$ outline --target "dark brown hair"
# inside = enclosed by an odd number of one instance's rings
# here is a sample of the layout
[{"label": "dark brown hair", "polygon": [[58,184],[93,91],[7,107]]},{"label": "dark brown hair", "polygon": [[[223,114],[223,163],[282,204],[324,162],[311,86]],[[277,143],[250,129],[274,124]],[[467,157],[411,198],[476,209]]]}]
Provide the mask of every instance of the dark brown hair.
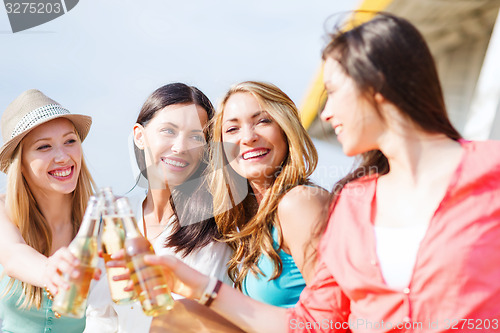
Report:
[{"label": "dark brown hair", "polygon": [[[165,247],[172,247],[175,252],[180,252],[184,257],[195,250],[203,247],[220,237],[213,215],[213,204],[212,197],[207,189],[203,174],[207,166],[208,153],[207,149],[197,170],[184,183],[171,189],[170,203],[174,211],[175,221],[172,234],[166,240]],[[194,104],[201,107],[207,112],[208,120],[204,133],[207,143],[210,139],[210,121],[214,115],[214,108],[208,97],[195,87],[180,83],[172,83],[160,87],[150,95],[144,104],[135,122],[145,127],[157,112],[170,105],[183,104]],[[142,175],[147,179],[147,173],[144,152],[134,145],[134,149],[137,163]]]},{"label": "dark brown hair", "polygon": [[[387,13],[378,13],[373,19],[349,30],[343,29],[338,29],[330,35],[330,41],[323,51],[323,59],[332,58],[336,60],[344,71],[354,82],[359,92],[373,102],[373,93],[380,93],[386,100],[395,105],[402,114],[424,131],[430,133],[441,133],[454,140],[459,140],[461,136],[451,123],[447,115],[442,91],[435,63],[428,47],[422,35],[411,23],[404,19]],[[368,174],[374,173],[385,174],[389,172],[389,166],[388,161],[381,151],[377,150],[361,154],[358,167],[338,182],[332,192],[332,210],[339,193],[346,184]],[[318,236],[324,231],[327,221],[320,228]],[[377,108],[381,118],[383,116]]]}]

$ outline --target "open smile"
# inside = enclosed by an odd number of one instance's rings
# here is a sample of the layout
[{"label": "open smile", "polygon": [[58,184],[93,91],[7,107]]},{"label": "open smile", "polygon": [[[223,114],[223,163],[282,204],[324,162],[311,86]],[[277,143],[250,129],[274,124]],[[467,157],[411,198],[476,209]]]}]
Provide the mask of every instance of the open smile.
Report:
[{"label": "open smile", "polygon": [[190,164],[186,161],[181,159],[173,158],[162,157],[161,160],[161,161],[170,166],[172,166],[178,168],[185,168]]},{"label": "open smile", "polygon": [[343,129],[343,125],[341,124],[337,124],[339,125],[334,126],[334,130],[336,135],[339,135],[342,131]]},{"label": "open smile", "polygon": [[245,160],[250,160],[260,158],[266,155],[270,152],[270,149],[256,149],[249,151],[242,154],[242,159]]},{"label": "open smile", "polygon": [[74,170],[74,166],[70,166],[70,167],[61,168],[52,170],[48,172],[52,177],[58,180],[65,180],[69,179],[73,176]]}]

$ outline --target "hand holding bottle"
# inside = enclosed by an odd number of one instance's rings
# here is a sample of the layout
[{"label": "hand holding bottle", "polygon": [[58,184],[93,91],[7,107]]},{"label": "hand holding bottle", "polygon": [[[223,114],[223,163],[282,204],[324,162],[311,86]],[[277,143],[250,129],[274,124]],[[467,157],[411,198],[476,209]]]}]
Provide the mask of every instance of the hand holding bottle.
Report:
[{"label": "hand holding bottle", "polygon": [[84,217],[79,230],[76,236],[70,244],[68,250],[78,259],[79,264],[70,271],[67,266],[68,271],[63,276],[64,280],[71,286],[67,289],[61,290],[54,297],[52,308],[58,314],[76,318],[82,318],[85,312],[89,287],[97,265],[97,236],[99,228],[100,214],[97,199],[92,196],[89,201]]},{"label": "hand holding bottle", "polygon": [[[63,277],[63,275],[76,275],[80,273],[76,268],[80,265],[80,261],[71,253],[67,247],[62,247],[55,252],[54,254],[47,258],[46,266],[43,275],[44,286],[51,295],[56,295],[59,290],[65,290],[69,289],[70,285]],[[101,275],[101,271],[98,267],[94,272],[93,280],[99,280]]]},{"label": "hand holding bottle", "polygon": [[144,261],[144,256],[150,254],[154,254],[154,250],[148,240],[143,236],[139,230],[133,213],[127,198],[118,198],[116,204],[118,214],[122,221],[125,234],[125,240],[124,244],[126,261],[130,274],[130,278],[133,282],[135,291],[141,303],[143,310],[146,315],[155,316],[170,310],[173,306],[173,301],[167,284],[167,280],[161,268],[156,266],[146,265]]},{"label": "hand holding bottle", "polygon": [[173,292],[190,299],[200,299],[210,279],[209,277],[192,268],[175,257],[170,255],[159,256],[147,255],[144,259],[147,264],[160,266],[163,270],[165,275],[170,277],[170,281],[169,286]]}]

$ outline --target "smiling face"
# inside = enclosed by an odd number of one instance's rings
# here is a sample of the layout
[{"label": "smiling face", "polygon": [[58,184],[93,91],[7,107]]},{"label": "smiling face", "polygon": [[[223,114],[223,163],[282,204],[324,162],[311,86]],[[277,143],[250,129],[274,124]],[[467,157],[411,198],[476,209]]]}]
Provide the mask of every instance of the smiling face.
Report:
[{"label": "smiling face", "polygon": [[23,147],[21,160],[22,172],[31,190],[35,195],[38,193],[49,193],[53,192],[65,194],[71,193],[75,190],[80,172],[82,153],[81,144],[74,127],[71,121],[63,118],[59,118],[43,124],[33,129],[23,140]]},{"label": "smiling face", "polygon": [[235,93],[229,97],[226,103],[222,120],[222,138],[225,153],[231,167],[240,175],[248,179],[251,184],[268,185],[275,177],[276,172],[288,153],[288,145],[284,133],[280,127],[267,111],[263,109],[256,98],[248,93]]},{"label": "smiling face", "polygon": [[136,145],[145,152],[148,176],[150,186],[162,188],[166,185],[175,186],[182,184],[194,173],[200,164],[206,142],[203,130],[208,120],[207,112],[201,107],[194,104],[174,104],[157,111],[153,118],[144,127],[138,124],[134,125],[134,140]]},{"label": "smiling face", "polygon": [[352,78],[345,74],[340,64],[330,56],[325,62],[324,71],[324,79],[325,86],[328,96],[327,102],[321,115],[322,120],[330,123],[336,134],[339,141],[342,145],[344,153],[349,156],[352,156],[372,150],[378,149],[378,143],[380,136],[385,132],[385,124],[373,105],[359,92]]}]

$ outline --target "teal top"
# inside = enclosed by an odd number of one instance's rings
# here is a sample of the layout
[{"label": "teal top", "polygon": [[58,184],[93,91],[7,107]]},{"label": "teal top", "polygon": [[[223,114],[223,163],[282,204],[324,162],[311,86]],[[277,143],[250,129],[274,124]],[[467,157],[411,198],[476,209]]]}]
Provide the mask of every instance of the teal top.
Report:
[{"label": "teal top", "polygon": [[[297,267],[291,255],[281,250],[277,253],[282,261],[283,268],[280,276],[273,280],[269,280],[273,273],[274,269],[273,263],[267,256],[262,255],[257,265],[264,275],[260,274],[256,276],[251,272],[247,274],[242,284],[242,289],[243,293],[255,299],[268,304],[286,308],[294,307],[297,302],[302,291],[306,285],[301,273]],[[273,227],[272,234],[275,249],[278,249],[278,231]]]},{"label": "teal top", "polygon": [[[0,299],[0,317],[2,320],[2,326],[1,328],[3,332],[28,333],[80,333],[84,331],[85,327],[85,316],[81,319],[75,319],[67,317],[56,318],[51,308],[53,302],[47,298],[47,294],[44,292],[42,304],[40,309],[33,307],[29,309],[22,310],[16,305],[21,297],[22,290],[20,281],[15,281],[14,288],[10,290],[8,294]],[[0,293],[7,287],[10,278],[3,274],[3,268],[0,264]]]}]

